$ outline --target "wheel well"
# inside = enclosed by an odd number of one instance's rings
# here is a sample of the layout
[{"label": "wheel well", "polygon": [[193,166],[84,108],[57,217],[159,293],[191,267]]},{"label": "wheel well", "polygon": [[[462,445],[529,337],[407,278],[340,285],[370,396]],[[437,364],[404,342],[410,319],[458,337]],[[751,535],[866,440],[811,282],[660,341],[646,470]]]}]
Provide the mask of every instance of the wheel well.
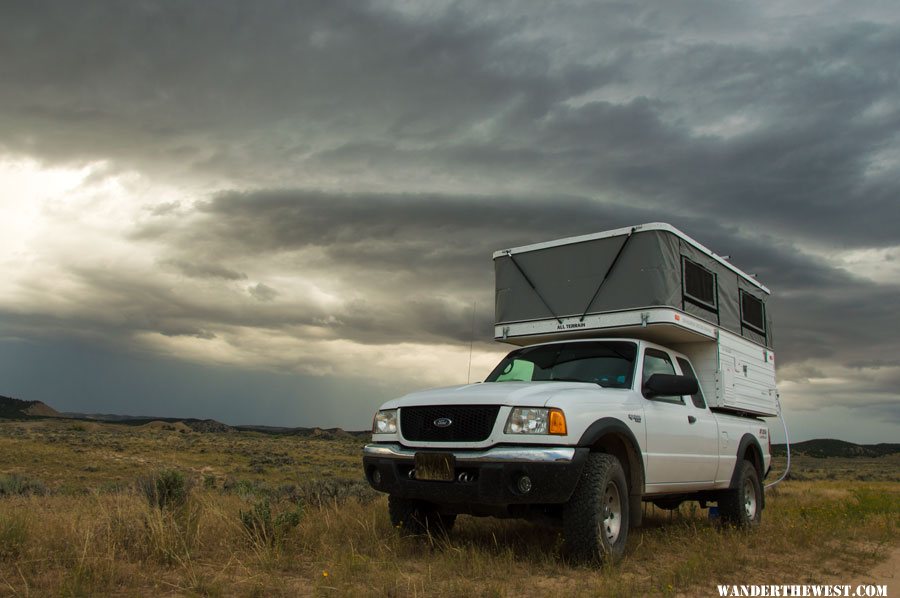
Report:
[{"label": "wheel well", "polygon": [[629,495],[642,495],[644,488],[643,466],[640,455],[636,452],[630,441],[620,434],[614,433],[608,433],[596,441],[591,447],[591,451],[606,453],[616,457],[624,468],[629,484]]},{"label": "wheel well", "polygon": [[645,477],[643,457],[639,445],[630,428],[620,420],[611,417],[607,417],[593,422],[582,435],[577,446],[589,448],[593,452],[601,452],[609,454],[617,458],[625,471],[629,487],[629,508],[630,514],[629,521],[631,527],[640,527],[642,520],[642,509],[641,502],[645,488]]},{"label": "wheel well", "polygon": [[761,452],[758,446],[754,443],[748,443],[748,445],[741,456],[741,459],[750,461],[756,470],[760,480],[762,480],[764,476],[764,464]]},{"label": "wheel well", "polygon": [[[764,462],[761,449],[756,438],[749,434],[745,434],[741,441],[738,452],[735,467],[730,486],[729,487],[733,489],[738,488],[739,481],[738,476],[741,461],[745,460],[750,462],[756,471],[761,485],[764,475]],[[761,499],[763,508],[765,504],[765,494],[763,493]]]}]

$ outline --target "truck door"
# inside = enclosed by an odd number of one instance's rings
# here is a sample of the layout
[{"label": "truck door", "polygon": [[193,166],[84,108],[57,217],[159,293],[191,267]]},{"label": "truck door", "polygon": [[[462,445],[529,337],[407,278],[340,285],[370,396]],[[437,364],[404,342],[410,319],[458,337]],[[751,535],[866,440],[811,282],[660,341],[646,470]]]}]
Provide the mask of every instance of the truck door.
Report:
[{"label": "truck door", "polygon": [[[675,396],[662,396],[645,400],[644,411],[646,420],[647,448],[647,484],[700,486],[714,482],[718,460],[716,423],[709,410],[704,413],[694,407],[691,397]],[[654,373],[676,374],[672,358],[667,352],[649,347],[645,350],[642,365],[642,385]]]},{"label": "truck door", "polygon": [[[694,417],[692,423],[696,440],[700,443],[699,450],[698,466],[704,477],[709,476],[712,481],[716,479],[719,461],[718,438],[718,422],[715,416],[708,407],[698,380],[698,392],[690,397],[691,409],[688,418]],[[690,362],[682,357],[677,357],[676,362],[681,370],[681,374],[697,380],[697,377]]]}]

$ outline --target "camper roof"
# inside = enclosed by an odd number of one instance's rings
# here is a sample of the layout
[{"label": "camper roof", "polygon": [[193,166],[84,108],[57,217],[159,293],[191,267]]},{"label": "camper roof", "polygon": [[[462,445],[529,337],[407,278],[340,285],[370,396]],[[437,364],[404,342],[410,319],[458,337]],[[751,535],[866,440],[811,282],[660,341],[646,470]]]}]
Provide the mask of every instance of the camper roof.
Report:
[{"label": "camper roof", "polygon": [[658,230],[668,232],[678,237],[715,260],[767,294],[771,294],[769,289],[758,281],[751,275],[738,268],[700,243],[670,224],[657,222],[644,224],[591,234],[571,237],[507,249],[494,252],[493,259],[509,255],[524,253],[566,245],[574,244],[623,235],[634,232]]}]

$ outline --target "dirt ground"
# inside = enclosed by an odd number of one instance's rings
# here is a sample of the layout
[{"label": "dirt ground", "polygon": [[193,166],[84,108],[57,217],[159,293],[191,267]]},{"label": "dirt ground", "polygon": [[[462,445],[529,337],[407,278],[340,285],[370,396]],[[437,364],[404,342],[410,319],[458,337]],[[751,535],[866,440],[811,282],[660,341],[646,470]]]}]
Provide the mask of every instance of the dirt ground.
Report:
[{"label": "dirt ground", "polygon": [[889,558],[885,561],[879,564],[869,571],[866,575],[857,577],[849,582],[852,589],[859,585],[886,585],[888,588],[887,596],[900,596],[900,546],[893,549]]}]

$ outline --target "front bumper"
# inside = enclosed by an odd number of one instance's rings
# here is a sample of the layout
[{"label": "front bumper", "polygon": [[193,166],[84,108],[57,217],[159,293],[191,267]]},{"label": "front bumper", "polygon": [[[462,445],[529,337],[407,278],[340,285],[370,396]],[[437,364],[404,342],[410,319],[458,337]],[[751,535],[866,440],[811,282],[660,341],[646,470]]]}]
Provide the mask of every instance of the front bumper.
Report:
[{"label": "front bumper", "polygon": [[[375,490],[405,498],[429,501],[438,504],[477,505],[554,504],[567,502],[577,485],[589,448],[555,447],[504,446],[484,450],[412,449],[393,443],[367,445],[363,451],[363,464],[367,480]],[[412,478],[416,452],[453,453],[456,464],[454,481],[423,481]],[[531,479],[531,490],[525,493],[519,491],[518,482],[523,475]]]}]

